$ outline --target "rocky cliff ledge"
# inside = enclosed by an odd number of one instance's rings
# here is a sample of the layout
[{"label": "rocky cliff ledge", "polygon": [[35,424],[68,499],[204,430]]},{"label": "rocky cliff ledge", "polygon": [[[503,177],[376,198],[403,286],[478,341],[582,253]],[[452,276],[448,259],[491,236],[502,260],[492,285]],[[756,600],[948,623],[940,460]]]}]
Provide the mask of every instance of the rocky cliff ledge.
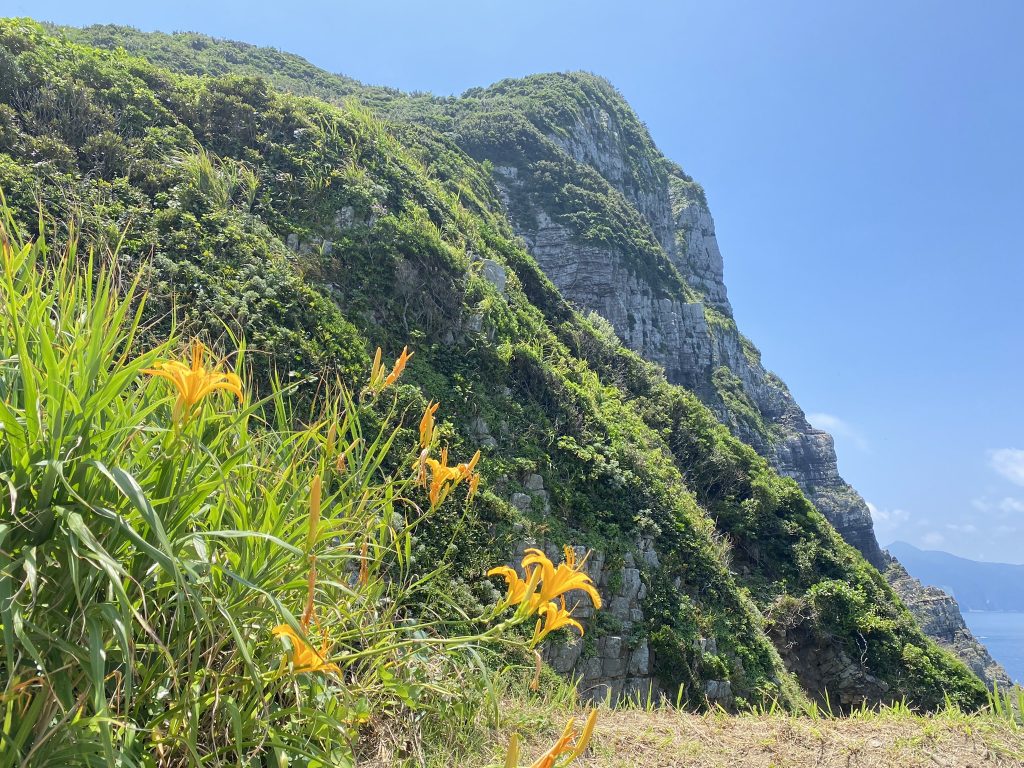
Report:
[{"label": "rocky cliff ledge", "polygon": [[971,633],[964,620],[956,600],[941,589],[924,585],[918,580],[909,575],[905,568],[887,552],[883,552],[888,564],[884,574],[891,585],[901,597],[927,634],[958,656],[981,678],[989,685],[996,683],[1001,687],[1012,686],[1012,681],[1006,670],[992,658],[988,651]]}]

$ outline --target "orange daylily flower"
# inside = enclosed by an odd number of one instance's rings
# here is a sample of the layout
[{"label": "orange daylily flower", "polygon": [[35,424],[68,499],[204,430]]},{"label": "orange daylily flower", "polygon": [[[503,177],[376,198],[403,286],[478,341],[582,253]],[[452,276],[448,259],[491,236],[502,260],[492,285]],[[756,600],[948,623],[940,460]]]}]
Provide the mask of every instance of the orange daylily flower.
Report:
[{"label": "orange daylily flower", "polygon": [[[597,709],[590,712],[583,730],[578,739],[575,727],[575,718],[570,718],[561,736],[555,744],[532,764],[529,768],[564,768],[581,756],[588,745],[596,725]],[[519,744],[517,737],[514,733],[510,741],[508,756],[505,764],[507,768],[512,768],[518,765]],[[565,759],[559,759],[564,755]]]},{"label": "orange daylily flower", "polygon": [[440,404],[431,402],[425,410],[419,426],[420,446],[421,449],[427,449],[432,442],[435,424],[434,416]]},{"label": "orange daylily flower", "polygon": [[461,463],[457,465],[456,470],[460,475],[461,479],[471,478],[476,465],[478,463],[481,456],[481,452],[479,448],[469,462],[465,463]]},{"label": "orange daylily flower", "polygon": [[536,567],[541,568],[541,598],[544,603],[550,602],[570,591],[578,589],[587,593],[591,598],[596,609],[601,607],[601,598],[589,575],[582,571],[582,561],[577,566],[575,552],[571,547],[564,546],[565,561],[556,568],[548,557],[540,550],[535,548],[527,549],[522,562],[523,568]]},{"label": "orange daylily flower", "polygon": [[[521,578],[513,568],[506,566],[500,566],[489,569],[486,574],[488,577],[495,576],[501,576],[505,579],[508,590],[505,600],[510,605],[518,605],[522,603],[526,600],[528,591],[530,588],[530,582]],[[529,613],[533,613],[532,606]]]},{"label": "orange daylily flower", "polygon": [[179,361],[171,360],[157,362],[153,368],[143,369],[143,373],[168,380],[177,391],[178,395],[173,408],[172,418],[175,423],[180,423],[193,417],[196,406],[206,397],[216,391],[223,390],[235,395],[240,401],[244,402],[244,394],[240,377],[232,372],[221,372],[214,368],[206,369],[204,359],[207,351],[205,346],[200,340],[194,340],[191,349],[191,365]]},{"label": "orange daylily flower", "polygon": [[552,631],[564,626],[574,626],[583,634],[583,628],[572,616],[572,610],[566,608],[564,594],[577,588],[590,594],[596,609],[601,607],[600,596],[590,577],[581,571],[582,563],[577,565],[574,549],[564,547],[566,561],[556,568],[550,560],[541,550],[534,548],[527,549],[521,563],[526,578],[521,578],[516,570],[507,566],[499,566],[489,570],[486,576],[502,576],[506,581],[508,592],[505,600],[508,605],[526,605],[526,616],[536,613],[544,619],[543,625],[539,620],[534,640],[534,645]]},{"label": "orange daylily flower", "polygon": [[561,736],[555,744],[545,753],[532,764],[531,768],[552,768],[560,755],[571,751],[572,747],[572,743],[576,735],[574,728],[575,718],[570,718]]},{"label": "orange daylily flower", "polygon": [[[435,506],[444,501],[450,491],[464,481],[469,480],[469,493],[470,499],[475,493],[479,484],[479,476],[474,470],[480,459],[481,453],[479,449],[469,461],[453,466],[448,465],[448,447],[442,448],[439,460],[429,457],[429,436],[425,441],[423,436],[432,431],[432,415],[436,404],[427,410],[421,423],[421,441],[422,449],[411,465],[416,472],[416,482],[429,490],[430,505]],[[430,416],[430,423],[425,425]],[[428,468],[430,473],[428,481]]]},{"label": "orange daylily flower", "polygon": [[[326,672],[340,675],[342,670],[335,664],[326,662],[324,658],[327,654],[331,643],[325,638],[319,651],[314,649],[306,640],[299,636],[289,624],[281,624],[272,629],[272,636],[279,638],[287,638],[291,645],[291,671],[296,674],[306,672]],[[282,657],[282,669],[288,665],[288,658],[287,654]]]},{"label": "orange daylily flower", "polygon": [[460,475],[460,480],[469,479],[469,485],[468,498],[472,499],[475,495],[479,486],[480,476],[474,469],[481,456],[481,452],[479,448],[469,462],[465,463],[460,463],[456,468]]},{"label": "orange daylily flower", "polygon": [[396,360],[392,370],[384,380],[383,388],[386,388],[394,384],[402,374],[409,360],[415,354],[409,352],[406,345],[400,355]]},{"label": "orange daylily flower", "polygon": [[576,627],[582,637],[584,630],[581,624],[572,617],[572,612],[566,608],[564,595],[560,599],[560,605],[553,602],[544,603],[539,606],[538,615],[543,617],[543,622],[538,618],[531,644],[536,647],[547,635],[556,630],[566,626]]},{"label": "orange daylily flower", "polygon": [[471,465],[474,467],[479,458],[479,451],[470,463],[453,466],[448,466],[448,450],[444,447],[439,460],[421,455],[420,461],[430,468],[429,498],[432,505],[436,505],[442,502],[452,488],[472,475]]},{"label": "orange daylily flower", "polygon": [[409,347],[405,346],[401,354],[396,360],[390,373],[386,374],[382,362],[382,349],[378,347],[372,364],[369,385],[369,389],[372,393],[377,394],[394,384],[402,374],[409,360],[415,354],[408,351]]},{"label": "orange daylily flower", "polygon": [[575,745],[573,750],[568,757],[566,764],[574,760],[583,754],[589,744],[591,738],[595,729],[597,717],[597,709],[592,709],[587,718],[583,731]]},{"label": "orange daylily flower", "polygon": [[447,496],[447,491],[461,480],[461,476],[456,468],[447,466],[447,452],[445,448],[441,460],[426,458],[425,463],[430,469],[431,474],[429,494],[429,498],[432,505],[438,505],[442,499],[442,493]]}]

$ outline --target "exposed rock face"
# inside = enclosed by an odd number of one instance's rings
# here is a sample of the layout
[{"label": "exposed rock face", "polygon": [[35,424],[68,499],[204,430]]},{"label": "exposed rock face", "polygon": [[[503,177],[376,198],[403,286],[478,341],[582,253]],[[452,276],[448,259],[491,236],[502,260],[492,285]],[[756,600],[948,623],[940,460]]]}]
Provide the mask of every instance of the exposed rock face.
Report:
[{"label": "exposed rock face", "polygon": [[787,624],[777,624],[771,629],[771,634],[787,668],[796,674],[807,691],[815,692],[821,703],[839,707],[844,712],[857,707],[866,701],[871,702],[883,697],[888,688],[886,683],[870,674],[865,668],[863,660],[854,659],[847,653],[833,644],[823,642],[802,617],[794,617],[795,621]]},{"label": "exposed rock face", "polygon": [[[675,167],[639,162],[620,138],[621,126],[606,110],[594,108],[571,127],[546,136],[574,160],[591,166],[638,210],[685,283],[685,289],[645,276],[632,267],[630,256],[610,245],[582,238],[541,206],[526,206],[518,192],[528,174],[513,165],[500,166],[495,177],[504,200],[519,200],[510,210],[514,224],[538,263],[567,299],[606,318],[627,346],[664,367],[668,379],[695,392],[738,437],[766,457],[780,474],[791,476],[848,543],[857,548],[872,565],[884,571],[890,563],[878,545],[866,501],[839,474],[832,436],[811,426],[784,383],[762,366],[758,349],[737,331],[723,278],[723,258],[716,238],[714,222],[700,187]],[[959,654],[987,682],[1005,675],[965,626],[956,603],[938,589],[924,590],[901,577],[891,582],[926,631]],[[808,659],[786,659],[812,684],[816,674],[824,680],[840,672],[851,684],[846,698],[852,700],[856,687],[870,691],[874,681],[856,677],[850,659]],[[596,673],[596,661],[586,671]]]},{"label": "exposed rock face", "polygon": [[989,685],[996,683],[1002,687],[1008,687],[1013,683],[1006,670],[991,657],[987,650],[971,633],[965,623],[956,600],[944,591],[935,587],[925,586],[906,571],[903,566],[886,552],[888,566],[885,572],[886,578],[901,597],[927,634],[956,654],[982,679]]},{"label": "exposed rock face", "polygon": [[[589,552],[583,547],[575,547],[576,558],[581,562],[586,558],[583,569],[597,587],[603,602],[602,611],[611,616],[618,629],[617,633],[601,636],[591,647],[575,634],[567,645],[545,645],[545,657],[554,669],[564,674],[572,673],[580,677],[580,693],[598,702],[609,696],[614,703],[625,697],[657,698],[659,690],[653,671],[653,661],[647,639],[631,640],[634,630],[642,627],[644,616],[641,604],[647,593],[638,565],[657,566],[658,558],[651,541],[640,541],[641,564],[629,553],[619,562],[608,562],[604,552]],[[549,497],[541,474],[528,474],[523,484],[523,492],[513,492],[512,503],[521,509],[528,509],[535,501],[544,507],[545,515],[549,510]],[[569,603],[575,603],[574,615],[586,624],[590,624],[596,613],[592,599],[584,592],[572,591]],[[534,542],[526,541],[521,544],[511,565],[520,561],[526,548],[538,545]],[[548,546],[545,553],[557,563],[563,555],[557,548]]]},{"label": "exposed rock face", "polygon": [[579,306],[595,311],[611,322],[616,331],[630,347],[646,354],[653,360],[665,366],[672,380],[695,389],[710,376],[713,350],[712,339],[705,319],[703,305],[674,297],[662,297],[629,270],[621,256],[609,248],[576,241],[567,228],[554,222],[544,211],[539,210],[533,228],[520,230],[533,256],[564,295]]},{"label": "exposed rock face", "polygon": [[[608,562],[603,552],[592,552],[584,568],[597,586],[605,601],[602,609],[618,628],[615,633],[601,636],[590,646],[584,638],[576,637],[566,645],[546,647],[546,659],[555,670],[565,674],[572,673],[580,678],[579,688],[582,695],[595,701],[648,700],[658,701],[662,695],[671,698],[672,691],[662,691],[654,671],[654,661],[649,642],[642,632],[644,616],[641,603],[648,594],[640,571],[643,566],[657,567],[658,558],[651,542],[643,541],[638,543],[639,560],[630,553],[617,563]],[[727,680],[706,680],[701,694],[709,704],[718,704],[727,708],[732,705],[734,696],[731,683]],[[588,624],[595,614],[593,603],[585,593],[573,592],[579,598],[574,614]],[[714,638],[705,638],[701,640],[701,649],[717,654],[717,644]],[[579,546],[575,551],[578,559],[586,555],[586,550]],[[547,553],[555,559],[561,555],[553,550]]]},{"label": "exposed rock face", "polygon": [[[866,503],[839,475],[832,437],[812,427],[783,382],[763,368],[758,351],[736,328],[723,279],[723,262],[710,213],[697,186],[686,178],[634,167],[628,176],[625,152],[615,144],[614,125],[597,117],[592,125],[577,124],[568,138],[550,136],[579,162],[589,163],[639,209],[671,260],[694,293],[690,296],[651,282],[631,269],[628,255],[608,246],[580,241],[569,228],[556,222],[543,208],[513,219],[533,256],[564,295],[578,305],[601,314],[629,347],[664,367],[669,380],[695,391],[740,438],[770,460],[780,473],[792,477],[846,540],[858,548],[875,567],[885,567]],[[514,197],[521,174],[506,167],[501,169],[505,197]]]},{"label": "exposed rock face", "polygon": [[723,276],[724,263],[717,241],[713,219],[705,204],[687,195],[687,187],[676,177],[671,177],[670,183],[674,181],[672,199],[674,203],[674,250],[676,265],[689,284],[699,292],[707,304],[722,313],[731,316],[732,309],[727,297]]},{"label": "exposed rock face", "polygon": [[[620,568],[607,564],[604,553],[594,552],[586,564],[585,569],[606,599],[603,607],[617,622],[621,629],[618,633],[601,636],[589,649],[583,638],[576,637],[568,645],[551,647],[547,651],[549,664],[559,672],[580,675],[580,692],[593,700],[602,700],[610,696],[613,702],[625,697],[646,696],[650,693],[657,699],[658,686],[652,672],[652,661],[647,639],[631,641],[630,636],[634,627],[643,621],[641,602],[647,593],[635,562],[630,554]],[[595,612],[589,597],[582,593],[573,593],[581,596],[575,614],[584,619],[591,618]],[[577,557],[583,557],[587,552],[582,548],[577,548]],[[552,557],[558,557],[557,553],[551,552]]]},{"label": "exposed rock face", "polygon": [[[643,602],[648,592],[642,569],[656,569],[660,563],[653,539],[641,539],[636,542],[635,555],[631,552],[618,559],[610,559],[601,551],[589,551],[584,547],[574,548],[577,560],[584,561],[583,569],[597,587],[602,597],[602,612],[617,629],[612,633],[599,636],[595,643],[571,633],[571,640],[564,645],[548,644],[544,650],[545,659],[557,672],[578,676],[580,695],[593,700],[618,702],[624,699],[659,700],[663,694],[654,670],[654,658],[644,631]],[[545,515],[550,511],[549,496],[541,474],[528,474],[522,485],[522,491],[512,492],[511,503],[524,511],[535,504],[542,505]],[[708,680],[702,693],[708,702],[728,707],[734,702],[730,681]],[[589,595],[579,590],[570,593],[568,604],[575,604],[573,614],[587,626],[591,626],[597,612]],[[520,543],[510,566],[520,562],[526,548],[539,546],[536,542],[529,540]],[[548,556],[556,563],[562,558],[562,552],[550,545],[544,548]],[[701,642],[717,653],[715,638],[706,638]]]},{"label": "exposed rock face", "polygon": [[595,168],[611,185],[626,197],[649,223],[655,237],[668,253],[674,252],[675,232],[668,187],[664,182],[664,170],[654,166],[648,158],[631,153],[621,138],[626,132],[614,115],[601,107],[593,106],[586,118],[575,123],[564,133],[549,133],[548,138],[577,161]]}]

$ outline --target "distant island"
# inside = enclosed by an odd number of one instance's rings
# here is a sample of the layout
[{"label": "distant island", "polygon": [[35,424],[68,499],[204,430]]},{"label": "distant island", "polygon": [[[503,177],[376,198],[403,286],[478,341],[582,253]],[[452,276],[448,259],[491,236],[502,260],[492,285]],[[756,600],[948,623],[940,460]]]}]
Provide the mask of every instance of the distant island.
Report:
[{"label": "distant island", "polygon": [[893,542],[887,549],[905,566],[909,573],[926,584],[939,587],[953,595],[963,611],[1024,611],[1024,565],[981,562],[959,557],[942,551],[922,550],[905,542]]}]

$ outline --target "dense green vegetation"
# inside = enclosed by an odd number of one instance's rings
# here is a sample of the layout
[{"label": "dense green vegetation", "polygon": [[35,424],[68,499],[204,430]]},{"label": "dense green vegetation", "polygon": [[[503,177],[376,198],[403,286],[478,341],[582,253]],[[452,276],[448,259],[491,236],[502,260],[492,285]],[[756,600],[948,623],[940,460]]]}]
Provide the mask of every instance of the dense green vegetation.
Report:
[{"label": "dense green vegetation", "polygon": [[400,91],[388,88],[367,86],[343,75],[328,73],[312,65],[300,57],[281,51],[240,42],[223,40],[196,33],[143,33],[135,29],[111,25],[95,25],[83,30],[75,28],[58,28],[61,35],[102,48],[122,48],[131,53],[142,56],[158,66],[185,74],[222,76],[231,74],[257,76],[265,79],[278,89],[338,103],[356,94],[363,101],[379,107],[402,95]]},{"label": "dense green vegetation", "polygon": [[[28,21],[0,21],[0,180],[24,230],[30,232],[41,203],[58,235],[70,215],[78,222],[84,239],[100,248],[120,242],[119,266],[148,292],[145,339],[156,340],[177,333],[203,334],[228,348],[244,336],[256,391],[270,391],[275,374],[292,383],[295,403],[310,403],[323,377],[357,381],[377,344],[395,354],[406,344],[416,351],[399,409],[417,415],[429,399],[442,401],[443,433],[459,456],[475,451],[484,424],[494,443],[484,449],[482,493],[471,515],[445,506],[413,542],[416,557],[449,562],[448,590],[471,613],[496,597],[480,577],[486,565],[508,557],[522,541],[586,544],[616,563],[650,540],[658,554],[658,566],[646,566],[643,636],[650,640],[659,677],[673,697],[701,707],[708,679],[729,680],[739,703],[774,699],[790,705],[802,696],[768,637],[773,606],[796,601],[811,636],[860,656],[868,639],[867,668],[888,684],[892,697],[934,708],[947,696],[966,707],[984,703],[984,688],[964,667],[925,638],[879,574],[845,543],[795,487],[734,438],[692,394],[666,383],[659,370],[624,349],[608,330],[574,312],[515,238],[491,179],[493,167],[514,162],[524,183],[520,205],[540,196],[580,238],[628,251],[637,268],[680,291],[689,290],[632,204],[592,170],[571,161],[545,133],[570,126],[581,110],[604,109],[627,130],[647,135],[604,82],[587,74],[506,82],[456,101],[371,91],[281,54],[192,36],[150,36],[106,27],[69,33],[78,43]],[[519,511],[507,501],[531,472],[543,475],[552,510]],[[509,269],[504,294],[482,276],[485,258]],[[655,162],[653,147],[637,138],[635,163]],[[158,65],[123,51],[103,50],[84,43],[125,45]],[[590,624],[587,641],[617,628],[601,621]],[[252,74],[277,61],[269,82]],[[676,168],[662,171],[690,185]]]},{"label": "dense green vegetation", "polygon": [[439,506],[424,502],[408,458],[381,472],[399,450],[410,459],[417,452],[395,427],[399,398],[390,392],[364,391],[357,401],[337,386],[326,390],[302,428],[293,430],[287,389],[276,387],[267,401],[252,400],[242,352],[232,362],[244,378],[229,373],[197,344],[183,368],[218,386],[205,397],[194,387],[155,380],[180,363],[179,339],[173,337],[139,350],[146,297],[119,269],[111,254],[80,254],[73,236],[53,251],[42,237],[27,243],[1,208],[0,218],[0,425],[0,471],[5,487],[0,533],[0,629],[3,635],[0,758],[1,766],[140,765],[352,765],[364,746],[363,730],[390,721],[460,740],[487,692],[477,676],[466,675],[473,660],[497,642],[523,649],[493,611],[477,625],[442,623],[441,616],[459,614],[458,595],[446,586],[444,562],[416,563],[412,543],[419,527],[431,526]]},{"label": "dense green vegetation", "polygon": [[[489,87],[471,89],[456,100],[428,100],[421,97],[391,102],[385,110],[393,119],[423,123],[450,136],[474,158],[499,170],[508,166],[516,176],[506,185],[510,195],[509,206],[514,219],[529,220],[543,210],[580,242],[614,250],[639,274],[662,292],[696,298],[693,292],[661,249],[657,236],[632,202],[652,192],[651,181],[671,174],[689,178],[658,154],[645,129],[607,81],[587,73],[576,72],[563,75],[536,75],[520,80],[506,80]],[[616,187],[589,165],[569,157],[561,144],[577,141],[573,131],[585,121],[601,121],[622,134],[629,151],[623,162],[627,169]]]}]

